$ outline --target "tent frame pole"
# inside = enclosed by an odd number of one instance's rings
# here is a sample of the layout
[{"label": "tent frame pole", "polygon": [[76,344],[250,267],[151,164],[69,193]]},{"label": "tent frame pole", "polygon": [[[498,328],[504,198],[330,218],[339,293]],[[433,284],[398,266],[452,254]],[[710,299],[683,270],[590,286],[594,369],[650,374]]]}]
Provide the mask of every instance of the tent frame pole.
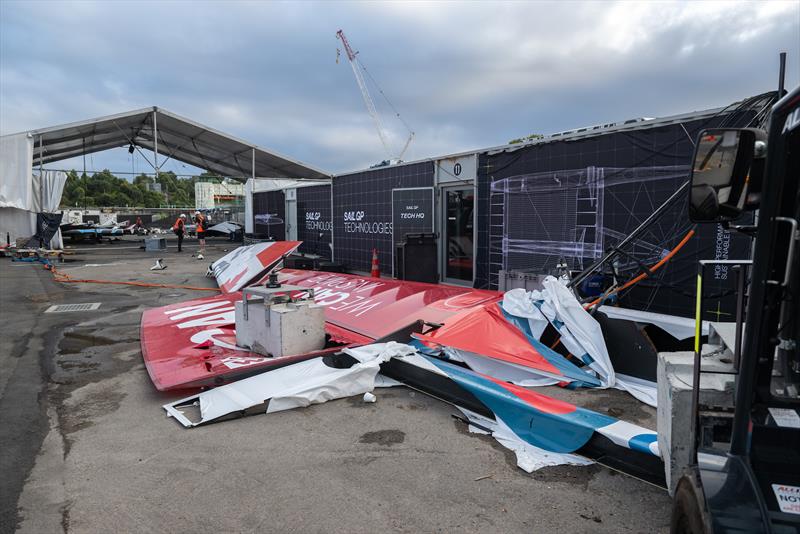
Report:
[{"label": "tent frame pole", "polygon": [[44,211],[44,187],[43,164],[43,138],[42,134],[39,134],[39,194],[40,208],[43,213]]},{"label": "tent frame pole", "polygon": [[[154,107],[152,112],[153,132],[153,143],[154,161],[153,166],[155,173],[155,178],[154,183],[158,183],[159,175],[158,150],[158,143],[157,120],[157,108]],[[166,194],[167,203],[169,202],[168,195],[168,189]]]}]

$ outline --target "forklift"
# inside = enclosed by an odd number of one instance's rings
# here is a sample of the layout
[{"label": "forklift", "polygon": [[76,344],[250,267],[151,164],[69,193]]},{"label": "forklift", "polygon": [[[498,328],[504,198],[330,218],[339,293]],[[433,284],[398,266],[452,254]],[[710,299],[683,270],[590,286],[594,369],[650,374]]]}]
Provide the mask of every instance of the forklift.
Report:
[{"label": "forklift", "polygon": [[[700,378],[703,373],[699,331],[696,335],[691,427],[692,459],[676,485],[671,523],[671,533],[800,533],[800,346],[800,254],[798,226],[800,215],[800,86],[782,97],[772,108],[768,130],[719,128],[702,131],[696,144],[689,190],[689,218],[696,223],[713,223],[755,237],[752,262],[740,262],[742,281],[737,288],[747,313],[737,318],[736,363],[731,379],[735,385],[733,403],[725,417],[701,403]],[[702,319],[702,266],[698,278],[698,326]]]}]

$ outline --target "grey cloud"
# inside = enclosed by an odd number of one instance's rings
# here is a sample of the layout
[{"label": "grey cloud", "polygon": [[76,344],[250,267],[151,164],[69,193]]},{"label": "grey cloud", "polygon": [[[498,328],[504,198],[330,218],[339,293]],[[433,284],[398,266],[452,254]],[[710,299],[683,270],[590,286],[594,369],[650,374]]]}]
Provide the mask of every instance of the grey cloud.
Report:
[{"label": "grey cloud", "polygon": [[[157,105],[332,172],[360,168],[385,158],[346,61],[335,64],[336,30],[344,27],[367,67],[418,134],[406,160],[495,145],[534,131],[544,133],[637,116],[658,116],[718,106],[775,87],[779,49],[790,53],[789,84],[797,84],[800,67],[800,3],[782,3],[513,3],[420,3],[126,2],[77,3],[0,1],[0,130],[5,133]],[[95,164],[126,171],[132,166],[124,148],[90,158]],[[386,121],[399,139],[403,133],[384,108]]]}]

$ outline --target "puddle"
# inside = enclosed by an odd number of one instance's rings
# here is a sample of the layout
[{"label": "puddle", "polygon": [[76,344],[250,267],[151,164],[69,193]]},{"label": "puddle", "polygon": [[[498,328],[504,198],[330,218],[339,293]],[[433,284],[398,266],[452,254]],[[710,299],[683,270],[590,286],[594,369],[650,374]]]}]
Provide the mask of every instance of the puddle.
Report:
[{"label": "puddle", "polygon": [[94,335],[90,332],[65,332],[62,339],[59,344],[59,353],[62,355],[81,353],[84,349],[91,347],[104,346],[115,344],[121,341]]},{"label": "puddle", "polygon": [[59,362],[60,367],[65,370],[75,370],[79,374],[89,372],[94,370],[100,367],[100,363],[88,362],[75,362],[68,361],[64,362]]},{"label": "puddle", "polygon": [[405,437],[405,433],[399,430],[393,429],[383,430],[365,433],[360,437],[359,442],[361,443],[376,444],[384,446],[390,446],[404,442]]}]

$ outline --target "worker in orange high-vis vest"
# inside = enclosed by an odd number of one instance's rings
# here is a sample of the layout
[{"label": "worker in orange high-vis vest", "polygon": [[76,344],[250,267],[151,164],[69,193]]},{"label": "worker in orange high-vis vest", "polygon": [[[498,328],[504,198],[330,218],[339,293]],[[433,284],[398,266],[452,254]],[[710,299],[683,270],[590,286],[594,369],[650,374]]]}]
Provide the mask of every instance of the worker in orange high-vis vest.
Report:
[{"label": "worker in orange high-vis vest", "polygon": [[205,252],[205,234],[207,223],[205,218],[200,211],[195,211],[194,221],[196,228],[196,234],[198,239],[199,247],[199,251],[197,257],[198,259],[202,259]]},{"label": "worker in orange high-vis vest", "polygon": [[185,232],[185,222],[187,218],[185,214],[181,214],[177,219],[172,228],[173,232],[176,234],[178,242],[177,241],[178,252],[182,252],[182,244]]}]

